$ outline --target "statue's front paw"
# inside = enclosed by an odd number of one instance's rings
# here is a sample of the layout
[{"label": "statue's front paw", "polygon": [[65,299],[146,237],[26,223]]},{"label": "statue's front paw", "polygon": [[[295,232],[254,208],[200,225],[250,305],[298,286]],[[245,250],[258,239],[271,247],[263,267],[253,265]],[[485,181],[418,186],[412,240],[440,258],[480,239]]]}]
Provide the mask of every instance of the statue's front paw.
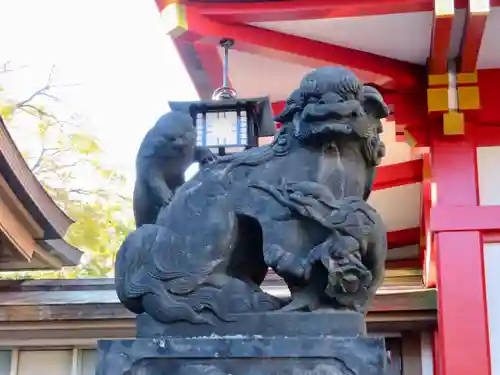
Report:
[{"label": "statue's front paw", "polygon": [[264,252],[264,259],[267,265],[273,269],[276,273],[282,277],[291,277],[303,279],[305,275],[306,270],[303,263],[296,256],[291,253],[287,252],[277,245],[271,245],[268,250]]},{"label": "statue's front paw", "polygon": [[302,263],[291,257],[283,259],[278,263],[276,267],[276,271],[280,276],[284,277],[289,276],[300,279],[304,279],[306,276],[306,269]]},{"label": "statue's front paw", "polygon": [[212,154],[213,155],[209,155],[203,158],[200,162],[201,166],[202,165],[208,164],[214,162],[219,158],[216,155]]},{"label": "statue's front paw", "polygon": [[169,205],[171,202],[174,196],[174,194],[172,194],[163,198],[163,202],[161,206],[161,208],[163,208]]},{"label": "statue's front paw", "polygon": [[196,158],[198,160],[195,160],[201,164],[199,165],[203,165],[211,163],[217,160],[218,156],[211,151],[211,150],[207,148],[203,148],[198,151],[198,154]]}]

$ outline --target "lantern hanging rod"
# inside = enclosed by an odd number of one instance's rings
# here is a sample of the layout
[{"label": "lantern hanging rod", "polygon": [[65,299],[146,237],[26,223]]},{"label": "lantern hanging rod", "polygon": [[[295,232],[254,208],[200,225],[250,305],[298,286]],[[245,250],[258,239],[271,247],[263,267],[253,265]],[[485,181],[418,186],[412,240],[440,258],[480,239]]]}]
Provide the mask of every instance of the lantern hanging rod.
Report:
[{"label": "lantern hanging rod", "polygon": [[229,71],[228,72],[229,62],[229,49],[235,44],[234,40],[230,39],[222,39],[218,44],[224,49],[223,70],[223,79],[222,86],[214,91],[212,98],[214,100],[233,99],[233,100],[237,98],[237,92],[233,88],[229,87],[228,82],[229,81],[228,77]]},{"label": "lantern hanging rod", "polygon": [[229,60],[228,62],[229,49],[234,45],[234,41],[233,40],[225,39],[227,40],[222,40],[220,44],[224,49],[223,71],[223,87],[228,87],[228,68]]}]

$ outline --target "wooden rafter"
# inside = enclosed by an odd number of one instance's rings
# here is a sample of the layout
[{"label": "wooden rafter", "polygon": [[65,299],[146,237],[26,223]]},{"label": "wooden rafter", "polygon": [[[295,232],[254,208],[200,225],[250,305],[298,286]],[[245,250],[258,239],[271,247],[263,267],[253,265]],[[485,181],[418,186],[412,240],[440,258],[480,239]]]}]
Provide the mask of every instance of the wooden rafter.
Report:
[{"label": "wooden rafter", "polygon": [[455,14],[455,7],[454,0],[434,0],[434,7],[432,35],[430,56],[428,63],[429,74],[446,74],[447,72],[448,58],[450,47],[453,22]]},{"label": "wooden rafter", "polygon": [[459,73],[471,73],[476,71],[479,52],[481,45],[488,15],[490,11],[490,0],[468,0],[467,17],[460,55],[458,69]]}]

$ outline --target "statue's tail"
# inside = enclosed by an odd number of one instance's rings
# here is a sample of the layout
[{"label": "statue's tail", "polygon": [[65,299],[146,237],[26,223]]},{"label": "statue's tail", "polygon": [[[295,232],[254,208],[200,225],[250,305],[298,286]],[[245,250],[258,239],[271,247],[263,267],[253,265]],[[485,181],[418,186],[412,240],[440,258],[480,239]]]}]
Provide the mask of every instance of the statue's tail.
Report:
[{"label": "statue's tail", "polygon": [[125,307],[136,314],[140,314],[144,312],[141,299],[142,296],[149,292],[149,287],[146,277],[144,267],[147,262],[147,257],[149,256],[157,235],[157,231],[155,227],[151,225],[145,225],[128,235],[117,253],[115,265],[115,287],[119,299]]},{"label": "statue's tail", "polygon": [[[115,265],[115,287],[119,299],[125,307],[136,314],[147,313],[158,321],[166,323],[184,320],[193,323],[210,323],[200,313],[205,310],[211,311],[217,318],[223,321],[230,321],[235,320],[220,299],[225,295],[223,288],[207,280],[208,277],[201,273],[196,278],[192,273],[184,272],[178,263],[165,261],[171,254],[174,259],[175,251],[168,246],[171,245],[168,229],[157,225],[144,225],[134,232],[128,235],[118,252]],[[163,259],[163,269],[158,269],[157,256]]]},{"label": "statue's tail", "polygon": [[227,307],[222,300],[224,296],[224,286],[211,281],[208,271],[212,271],[212,268],[200,267],[195,274],[184,271],[179,267],[175,267],[175,263],[173,261],[170,267],[166,267],[166,254],[163,252],[163,260],[161,270],[158,262],[155,263],[156,267],[154,272],[149,275],[162,282],[164,289],[174,303],[181,303],[187,305],[195,312],[199,314],[203,311],[210,311],[219,319],[226,322],[234,320],[232,314],[227,311]]},{"label": "statue's tail", "polygon": [[164,228],[156,225],[144,225],[134,232],[129,234],[118,251],[115,266],[115,287],[119,299],[125,307],[136,314],[147,313],[152,316],[155,320],[167,323],[182,320],[188,321],[192,323],[208,323],[207,319],[196,313],[190,305],[168,293],[161,281],[151,277],[149,273],[154,267],[152,254],[157,251],[161,241]]}]

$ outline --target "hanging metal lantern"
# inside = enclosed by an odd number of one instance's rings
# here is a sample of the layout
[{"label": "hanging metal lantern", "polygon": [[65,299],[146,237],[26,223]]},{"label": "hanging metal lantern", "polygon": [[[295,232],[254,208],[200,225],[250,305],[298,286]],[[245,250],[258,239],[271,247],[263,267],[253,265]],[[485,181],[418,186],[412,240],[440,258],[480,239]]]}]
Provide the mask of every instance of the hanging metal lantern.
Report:
[{"label": "hanging metal lantern", "polygon": [[276,132],[270,102],[268,97],[249,99],[238,99],[236,90],[228,86],[228,57],[229,49],[234,45],[234,41],[229,39],[220,40],[220,46],[224,48],[223,75],[222,87],[215,90],[210,101],[182,102],[168,102],[171,109],[190,113],[193,118],[197,131],[197,142],[199,146],[209,147],[220,155],[239,151],[259,145],[259,138],[272,136]]},{"label": "hanging metal lantern", "polygon": [[232,99],[190,102],[169,102],[171,109],[190,113],[193,118],[197,131],[197,139],[198,145],[211,148],[221,155],[239,151],[252,147],[258,146],[259,137],[266,137],[274,135],[275,129],[270,102],[268,97],[251,99]]}]

